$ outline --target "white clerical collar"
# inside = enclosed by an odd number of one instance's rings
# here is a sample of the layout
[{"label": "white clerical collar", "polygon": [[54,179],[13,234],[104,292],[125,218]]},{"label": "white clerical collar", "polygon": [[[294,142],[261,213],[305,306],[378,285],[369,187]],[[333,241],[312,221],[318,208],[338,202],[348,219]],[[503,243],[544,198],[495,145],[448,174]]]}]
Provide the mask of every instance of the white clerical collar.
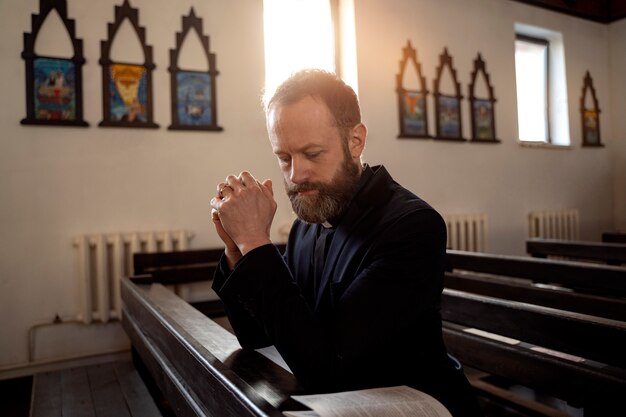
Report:
[{"label": "white clerical collar", "polygon": [[328,229],[333,227],[334,226],[327,221],[329,220],[327,220],[320,224],[325,228]]}]

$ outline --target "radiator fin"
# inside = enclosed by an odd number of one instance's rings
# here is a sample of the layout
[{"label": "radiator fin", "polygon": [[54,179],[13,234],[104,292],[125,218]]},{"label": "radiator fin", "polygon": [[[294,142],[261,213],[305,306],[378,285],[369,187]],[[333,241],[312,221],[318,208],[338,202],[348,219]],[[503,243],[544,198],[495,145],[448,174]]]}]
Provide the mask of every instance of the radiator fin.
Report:
[{"label": "radiator fin", "polygon": [[190,241],[193,237],[193,233],[186,231],[166,231],[164,232],[140,232],[84,235],[74,238],[74,245],[77,249],[81,304],[81,317],[84,323],[99,321],[105,323],[113,319],[120,320],[122,307],[120,283],[122,277],[132,275],[133,267],[133,254],[140,252],[157,252],[187,250]]},{"label": "radiator fin", "polygon": [[449,214],[443,215],[447,228],[447,249],[479,252],[485,252],[487,249],[486,239],[487,227],[487,216],[483,213],[471,213],[467,214]]},{"label": "radiator fin", "polygon": [[531,211],[528,218],[529,230],[529,238],[535,238],[557,239],[568,240],[579,240],[579,209],[559,209],[557,210],[541,210]]}]

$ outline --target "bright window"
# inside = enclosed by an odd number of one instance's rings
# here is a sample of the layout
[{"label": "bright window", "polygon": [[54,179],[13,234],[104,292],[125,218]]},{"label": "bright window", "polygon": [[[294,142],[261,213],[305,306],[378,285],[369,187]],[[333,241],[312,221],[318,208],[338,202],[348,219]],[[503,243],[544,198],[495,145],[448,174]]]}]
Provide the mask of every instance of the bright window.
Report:
[{"label": "bright window", "polygon": [[320,68],[335,72],[335,41],[331,8],[329,0],[264,0],[265,70],[265,94],[266,98],[272,95],[277,86],[292,73],[303,68]]},{"label": "bright window", "polygon": [[553,145],[566,146],[570,145],[568,104],[565,59],[565,48],[562,34],[548,29],[516,23],[515,60],[518,113],[519,140],[523,142],[545,143]]},{"label": "bright window", "polygon": [[549,43],[545,40],[518,35],[515,42],[516,85],[517,93],[519,140],[524,141],[550,143],[548,109],[548,73]]}]

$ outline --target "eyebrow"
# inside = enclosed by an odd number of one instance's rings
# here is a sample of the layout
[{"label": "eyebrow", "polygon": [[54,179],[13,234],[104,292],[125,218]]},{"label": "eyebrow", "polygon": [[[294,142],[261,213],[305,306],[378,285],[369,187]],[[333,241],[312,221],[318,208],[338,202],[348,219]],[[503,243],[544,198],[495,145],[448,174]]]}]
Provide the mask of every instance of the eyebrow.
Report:
[{"label": "eyebrow", "polygon": [[[310,151],[314,149],[317,150],[321,150],[325,147],[324,146],[320,144],[307,144],[300,148],[295,150],[295,153],[304,153],[308,151]],[[272,151],[276,155],[287,153],[279,149]]]}]

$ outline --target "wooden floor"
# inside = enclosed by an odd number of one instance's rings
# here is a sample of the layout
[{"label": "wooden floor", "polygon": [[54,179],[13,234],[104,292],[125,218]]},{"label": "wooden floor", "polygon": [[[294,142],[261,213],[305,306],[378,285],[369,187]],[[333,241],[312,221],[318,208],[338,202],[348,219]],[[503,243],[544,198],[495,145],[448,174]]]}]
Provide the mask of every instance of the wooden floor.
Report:
[{"label": "wooden floor", "polygon": [[30,403],[33,377],[31,376],[5,380],[0,380],[0,416],[7,417],[28,417],[29,415]]},{"label": "wooden floor", "polygon": [[132,361],[128,359],[92,365],[39,373],[31,377],[0,381],[0,417],[63,417],[67,416],[88,417],[102,417],[106,416],[125,417],[158,417],[172,415],[162,411],[161,406],[154,398],[159,398],[148,387],[140,376]]},{"label": "wooden floor", "polygon": [[[0,416],[5,417],[30,417],[30,406],[33,377],[24,377],[13,379],[0,381]],[[500,405],[482,400],[482,405],[485,412],[485,417],[533,417],[526,414],[522,414],[514,410],[505,408]],[[161,411],[164,416],[168,413]]]}]

